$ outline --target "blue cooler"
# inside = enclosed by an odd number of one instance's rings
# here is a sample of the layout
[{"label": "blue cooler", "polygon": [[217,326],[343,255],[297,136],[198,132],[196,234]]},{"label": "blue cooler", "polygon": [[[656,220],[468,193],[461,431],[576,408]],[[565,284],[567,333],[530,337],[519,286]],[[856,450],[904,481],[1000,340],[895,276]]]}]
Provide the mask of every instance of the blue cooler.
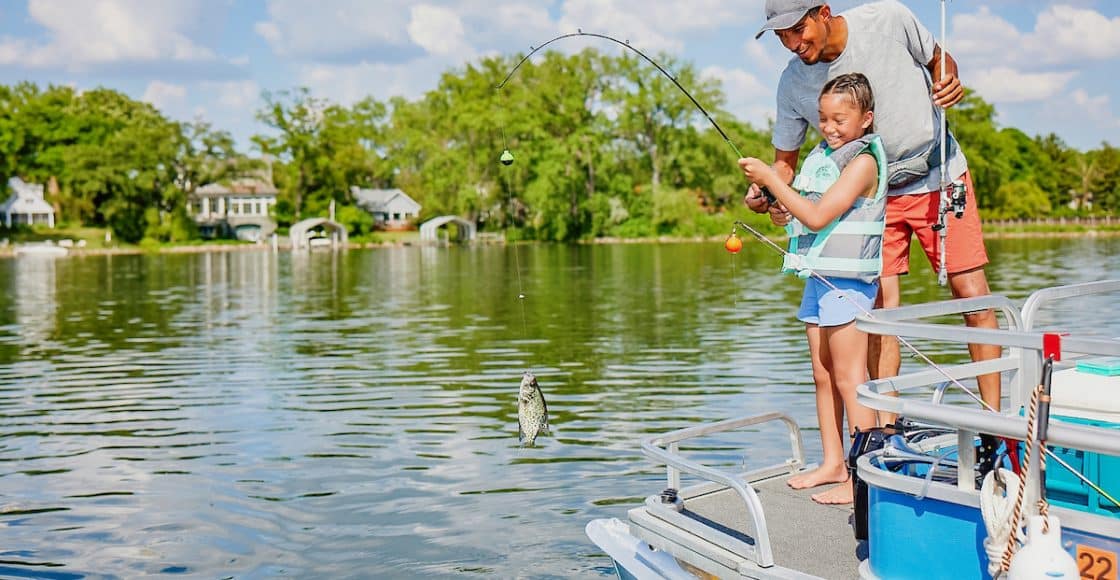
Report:
[{"label": "blue cooler", "polygon": [[[1112,429],[1120,429],[1120,357],[1100,357],[1079,362],[1077,367],[1053,373],[1051,392],[1051,420]],[[1120,509],[1058,463],[1050,460],[1047,464],[1046,479],[1047,499],[1053,504],[1072,509],[1120,518]],[[1115,497],[1120,490],[1120,458],[1113,456],[1062,447],[1050,446],[1051,450],[1059,457]]]}]

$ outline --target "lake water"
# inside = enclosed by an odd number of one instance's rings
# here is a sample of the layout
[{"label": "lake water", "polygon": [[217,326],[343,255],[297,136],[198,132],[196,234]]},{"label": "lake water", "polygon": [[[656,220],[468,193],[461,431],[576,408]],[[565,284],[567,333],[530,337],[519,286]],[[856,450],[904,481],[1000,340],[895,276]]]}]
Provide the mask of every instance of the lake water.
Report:
[{"label": "lake water", "polygon": [[[626,509],[664,487],[663,470],[640,456],[639,438],[695,423],[777,409],[800,421],[810,456],[820,456],[803,330],[793,318],[800,282],[774,273],[781,258],[752,241],[733,259],[718,244],[403,248],[295,255],[261,252],[2,260],[0,278],[7,297],[0,311],[0,577],[95,578],[165,574],[186,577],[594,577],[610,573],[610,562],[582,533],[593,517],[625,517]],[[1039,286],[1120,277],[1120,238],[1079,240],[990,240],[990,281],[995,291],[1020,300]],[[554,431],[534,448],[518,447],[516,389],[524,370],[536,372],[548,401]],[[786,456],[785,434],[762,430],[749,450],[720,440],[698,449],[699,457],[718,463],[769,464]],[[946,298],[923,259],[904,285],[906,303]],[[1081,302],[1051,316],[1107,319],[1100,333],[1120,334],[1114,302]],[[964,360],[959,346],[928,345],[938,360]]]}]

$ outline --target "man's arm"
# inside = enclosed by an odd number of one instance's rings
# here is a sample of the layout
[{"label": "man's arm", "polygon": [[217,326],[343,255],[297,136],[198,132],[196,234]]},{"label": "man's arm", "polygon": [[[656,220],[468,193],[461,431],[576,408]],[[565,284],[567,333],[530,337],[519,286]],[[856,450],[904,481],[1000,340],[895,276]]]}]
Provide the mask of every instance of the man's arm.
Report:
[{"label": "man's arm", "polygon": [[800,152],[799,150],[787,151],[775,149],[775,161],[772,166],[783,182],[788,184],[792,182],[795,174],[795,170]]},{"label": "man's arm", "polygon": [[964,92],[958,76],[958,68],[957,63],[949,53],[945,52],[945,70],[941,71],[941,46],[935,45],[933,57],[925,66],[930,72],[934,83],[932,88],[933,100],[936,105],[946,109],[956,104],[963,99]]}]

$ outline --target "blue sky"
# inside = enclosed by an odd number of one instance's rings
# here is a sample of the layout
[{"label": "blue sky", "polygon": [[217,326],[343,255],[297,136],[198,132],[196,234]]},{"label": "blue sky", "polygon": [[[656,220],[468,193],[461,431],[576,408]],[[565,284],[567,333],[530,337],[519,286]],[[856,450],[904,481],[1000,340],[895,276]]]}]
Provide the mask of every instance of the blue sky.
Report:
[{"label": "blue sky", "polygon": [[[755,41],[753,36],[762,20],[762,0],[0,0],[0,84],[24,80],[86,88],[106,86],[148,101],[176,120],[202,117],[233,133],[242,148],[251,151],[248,136],[265,130],[253,119],[263,92],[306,86],[316,95],[346,104],[368,95],[382,100],[396,94],[414,99],[435,86],[441,72],[487,55],[523,51],[557,34],[581,29],[624,38],[642,50],[675,53],[724,83],[730,111],[761,126],[772,113],[774,88],[788,55],[772,34]],[[949,50],[960,61],[963,81],[997,106],[1000,124],[1016,126],[1030,134],[1055,132],[1076,148],[1092,148],[1104,141],[1120,145],[1120,66],[1120,3],[1113,0],[988,0],[983,2],[949,1]],[[902,0],[935,35],[940,31],[938,0]],[[607,51],[621,50],[603,41],[567,40],[566,51],[594,44]],[[832,6],[839,11],[861,3],[857,0],[837,0]]]}]

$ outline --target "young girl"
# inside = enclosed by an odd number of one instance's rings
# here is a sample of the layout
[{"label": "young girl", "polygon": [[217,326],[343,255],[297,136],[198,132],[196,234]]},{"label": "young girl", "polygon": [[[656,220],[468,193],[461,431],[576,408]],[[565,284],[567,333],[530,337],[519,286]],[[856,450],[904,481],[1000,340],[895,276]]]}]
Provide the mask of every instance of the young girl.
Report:
[{"label": "young girl", "polygon": [[873,308],[881,266],[881,241],[885,216],[886,160],[879,137],[872,132],[874,102],[869,82],[863,74],[845,74],[826,83],[819,98],[819,128],[824,140],[806,159],[791,188],[772,168],[754,157],[738,160],[747,179],[767,189],[795,219],[787,228],[791,240],[783,271],[796,272],[807,284],[797,318],[805,323],[816,390],[817,411],[824,455],[821,467],[791,478],[787,484],[798,490],[837,482],[841,484],[811,498],[824,504],[849,504],[854,497],[845,461],[842,426],[845,410],[850,430],[876,427],[876,412],[856,402],[856,387],[867,380],[867,335],[855,327],[854,316]]}]

